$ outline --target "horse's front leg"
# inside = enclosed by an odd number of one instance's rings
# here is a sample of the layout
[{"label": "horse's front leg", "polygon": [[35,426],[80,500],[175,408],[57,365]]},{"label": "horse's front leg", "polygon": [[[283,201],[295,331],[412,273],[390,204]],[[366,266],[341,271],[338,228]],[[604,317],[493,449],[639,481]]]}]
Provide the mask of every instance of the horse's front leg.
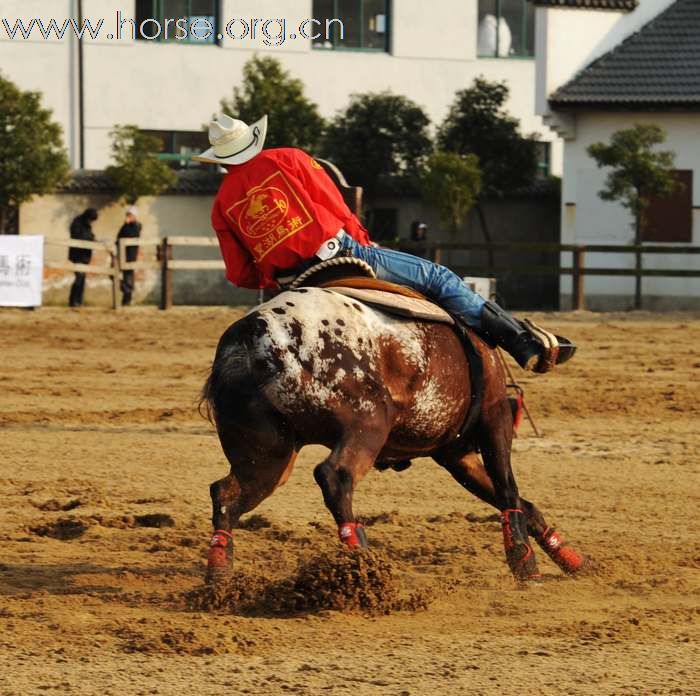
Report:
[{"label": "horse's front leg", "polygon": [[495,505],[500,511],[506,559],[516,580],[537,580],[540,576],[534,552],[528,538],[527,521],[511,465],[512,427],[512,415],[507,397],[495,401],[482,411],[480,423],[478,440],[486,471],[493,487]]},{"label": "horse's front leg", "polygon": [[353,493],[358,483],[373,466],[386,437],[369,437],[363,431],[362,440],[343,438],[339,444],[334,448],[329,457],[314,468],[314,477],[321,489],[325,503],[337,524],[340,541],[351,548],[363,548],[367,546],[367,539],[363,526],[356,520],[353,510]]},{"label": "horse's front leg", "polygon": [[[585,559],[570,546],[553,527],[548,524],[540,510],[531,502],[521,497],[520,502],[527,521],[528,531],[546,553],[564,572],[574,575],[585,568]],[[461,456],[438,458],[437,462],[448,471],[457,482],[477,497],[492,506],[497,507],[493,484],[477,454],[472,453]]]}]

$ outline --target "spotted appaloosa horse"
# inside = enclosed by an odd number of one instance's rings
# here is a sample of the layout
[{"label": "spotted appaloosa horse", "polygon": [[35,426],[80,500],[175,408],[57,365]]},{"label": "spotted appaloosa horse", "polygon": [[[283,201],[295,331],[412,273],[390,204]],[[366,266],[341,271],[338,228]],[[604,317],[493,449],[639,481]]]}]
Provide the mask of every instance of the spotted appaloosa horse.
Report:
[{"label": "spotted appaloosa horse", "polygon": [[483,359],[485,380],[480,413],[471,434],[457,439],[471,400],[469,368],[461,341],[450,325],[394,317],[326,289],[306,288],[282,293],[232,325],[221,337],[203,397],[215,422],[222,447],[231,466],[230,474],[211,485],[214,532],[208,558],[209,577],[218,578],[232,566],[232,531],[241,515],[253,509],[289,478],[297,452],[306,444],[325,444],[332,453],[314,469],[314,477],[337,524],[341,541],[351,547],[366,546],[365,532],[353,514],[352,503],[355,486],[372,467],[404,463],[414,457],[431,456],[465,488],[501,511],[506,560],[518,581],[538,578],[538,570],[528,531],[564,572],[577,573],[584,561],[546,522],[536,506],[520,497],[510,462],[513,422],[502,367],[493,350],[475,336],[474,342]]}]

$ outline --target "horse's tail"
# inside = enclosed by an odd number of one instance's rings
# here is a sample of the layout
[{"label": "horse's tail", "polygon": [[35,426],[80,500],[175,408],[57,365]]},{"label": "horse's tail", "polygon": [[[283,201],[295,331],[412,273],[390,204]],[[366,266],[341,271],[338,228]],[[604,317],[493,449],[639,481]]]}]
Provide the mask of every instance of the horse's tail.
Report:
[{"label": "horse's tail", "polygon": [[259,363],[255,364],[255,338],[259,330],[257,313],[252,313],[234,324],[223,334],[219,342],[210,373],[203,387],[199,404],[199,413],[217,426],[234,418],[235,414],[252,395],[257,392],[267,376]]}]

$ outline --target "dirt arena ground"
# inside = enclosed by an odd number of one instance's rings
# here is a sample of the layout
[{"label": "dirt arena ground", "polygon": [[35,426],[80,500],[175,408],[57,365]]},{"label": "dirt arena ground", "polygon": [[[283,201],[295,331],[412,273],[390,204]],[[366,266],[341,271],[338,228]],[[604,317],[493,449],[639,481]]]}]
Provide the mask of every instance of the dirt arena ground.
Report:
[{"label": "dirt arena ground", "polygon": [[[529,404],[545,436],[537,440],[525,423],[515,446],[514,465],[522,493],[536,502],[567,538],[594,561],[594,572],[578,580],[565,579],[540,552],[543,585],[523,590],[514,585],[503,558],[500,528],[493,511],[466,493],[430,460],[418,460],[407,472],[371,472],[357,491],[356,510],[367,519],[370,542],[394,570],[386,592],[419,593],[425,603],[373,615],[326,610],[286,615],[263,605],[213,612],[193,608],[188,593],[201,585],[210,526],[208,484],[228,471],[213,430],[194,406],[219,336],[241,310],[178,308],[164,314],[148,307],[124,311],[46,309],[0,312],[0,694],[155,694],[699,694],[700,540],[698,529],[700,502],[700,315],[631,315],[558,314],[540,318],[580,343],[578,359],[547,377],[523,377]],[[324,455],[318,447],[303,450],[291,481],[250,515],[236,534],[236,562],[259,588],[294,576],[299,562],[336,549],[335,529],[312,479],[312,468]]]}]

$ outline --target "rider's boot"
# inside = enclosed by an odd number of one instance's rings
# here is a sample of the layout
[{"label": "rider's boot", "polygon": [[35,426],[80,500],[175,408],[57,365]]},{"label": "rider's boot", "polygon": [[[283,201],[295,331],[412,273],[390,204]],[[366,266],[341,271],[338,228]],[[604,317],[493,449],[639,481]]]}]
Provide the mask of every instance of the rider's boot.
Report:
[{"label": "rider's boot", "polygon": [[[545,372],[555,364],[560,364],[570,359],[575,351],[575,346],[565,339],[557,336],[558,344],[553,355],[535,334],[532,329],[517,320],[496,304],[491,302],[486,302],[482,309],[480,334],[490,343],[502,348],[511,355],[523,369]],[[536,326],[541,335],[545,334]]]},{"label": "rider's boot", "polygon": [[481,318],[481,333],[490,342],[501,347],[512,356],[523,369],[532,370],[536,367],[543,353],[543,345],[521,324],[496,304],[491,302],[486,302],[483,307]]}]

